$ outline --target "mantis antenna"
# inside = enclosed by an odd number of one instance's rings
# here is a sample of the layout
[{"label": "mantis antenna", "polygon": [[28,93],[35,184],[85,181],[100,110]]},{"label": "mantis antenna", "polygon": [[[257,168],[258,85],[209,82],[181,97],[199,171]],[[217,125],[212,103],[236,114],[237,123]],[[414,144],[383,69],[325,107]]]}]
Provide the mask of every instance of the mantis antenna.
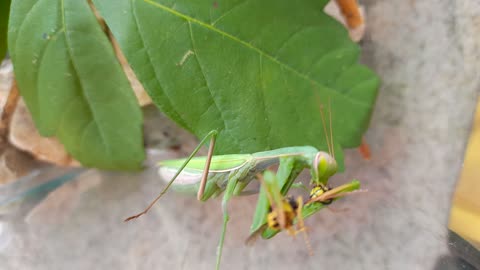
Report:
[{"label": "mantis antenna", "polygon": [[207,140],[207,139],[211,137],[211,143],[209,149],[208,157],[205,166],[201,181],[200,188],[197,195],[197,198],[201,199],[204,191],[207,177],[213,152],[213,148],[215,141],[216,135],[219,133],[215,130],[212,130],[205,136],[199,144],[185,161],[167,185],[155,199],[141,212],[135,215],[129,217],[124,220],[126,222],[137,218],[147,213],[152,207],[167,191],[189,162],[196,154],[200,150],[202,146]]},{"label": "mantis antenna", "polygon": [[331,103],[331,99],[329,96],[329,120],[330,138],[330,142],[332,153],[333,158],[335,159],[335,155],[334,144],[333,137],[332,120],[332,116]]},{"label": "mantis antenna", "polygon": [[[326,141],[328,149],[330,155],[335,159],[334,147],[333,136],[332,124],[331,101],[330,96],[329,99],[328,105],[329,117],[329,133],[327,130],[325,116],[323,109],[323,104],[319,101],[320,105],[320,109],[322,124],[324,131],[326,139]],[[319,99],[317,95],[317,97],[318,101]]]}]

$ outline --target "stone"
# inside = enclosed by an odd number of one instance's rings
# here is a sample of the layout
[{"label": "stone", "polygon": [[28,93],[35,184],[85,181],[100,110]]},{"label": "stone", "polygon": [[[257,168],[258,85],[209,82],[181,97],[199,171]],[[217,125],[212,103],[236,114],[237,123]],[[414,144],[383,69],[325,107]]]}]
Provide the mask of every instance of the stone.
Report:
[{"label": "stone", "polygon": [[11,144],[24,151],[31,153],[35,158],[62,166],[79,166],[80,164],[69,155],[62,144],[54,137],[44,137],[39,134],[33,122],[33,120],[22,98],[18,103],[10,125],[9,140]]}]

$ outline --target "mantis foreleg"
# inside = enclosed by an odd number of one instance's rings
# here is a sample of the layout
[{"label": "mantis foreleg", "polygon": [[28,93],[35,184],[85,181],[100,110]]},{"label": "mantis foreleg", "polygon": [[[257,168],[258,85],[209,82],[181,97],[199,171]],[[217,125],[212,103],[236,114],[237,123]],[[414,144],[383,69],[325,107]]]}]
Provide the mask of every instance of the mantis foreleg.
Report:
[{"label": "mantis foreleg", "polygon": [[[294,181],[302,170],[309,165],[296,157],[284,157],[280,158],[280,162],[279,167],[277,173],[277,177],[278,186],[280,187],[282,195],[285,195],[291,187]],[[250,229],[251,233],[256,231],[265,224],[270,204],[266,192],[265,188],[261,185],[260,191],[257,202],[257,206],[255,212],[252,224]]]}]

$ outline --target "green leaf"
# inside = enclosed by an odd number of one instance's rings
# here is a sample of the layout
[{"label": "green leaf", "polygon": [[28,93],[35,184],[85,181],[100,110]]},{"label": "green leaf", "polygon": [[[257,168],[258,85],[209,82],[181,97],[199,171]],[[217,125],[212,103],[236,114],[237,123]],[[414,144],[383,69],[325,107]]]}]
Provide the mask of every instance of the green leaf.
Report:
[{"label": "green leaf", "polygon": [[6,53],[7,47],[7,28],[9,15],[10,7],[10,0],[1,0],[0,3],[0,63],[4,58]]},{"label": "green leaf", "polygon": [[20,91],[25,100],[40,133],[45,136],[57,135],[70,153],[84,165],[110,169],[138,169],[144,157],[142,129],[142,116],[129,83],[116,58],[112,47],[97,21],[87,1],[69,0],[50,1],[42,0],[13,0],[9,25],[9,46]]},{"label": "green leaf", "polygon": [[248,153],[294,145],[311,145],[326,150],[326,142],[319,111],[317,95],[325,106],[331,99],[335,142],[338,148],[358,146],[368,124],[379,83],[377,76],[365,67],[358,64],[359,47],[351,42],[345,29],[322,11],[327,0],[315,0],[294,1],[286,0],[197,1],[185,0],[93,0],[95,4],[111,29],[134,71],[156,104],[170,117],[185,128],[202,138],[211,129],[219,129],[216,153]]}]

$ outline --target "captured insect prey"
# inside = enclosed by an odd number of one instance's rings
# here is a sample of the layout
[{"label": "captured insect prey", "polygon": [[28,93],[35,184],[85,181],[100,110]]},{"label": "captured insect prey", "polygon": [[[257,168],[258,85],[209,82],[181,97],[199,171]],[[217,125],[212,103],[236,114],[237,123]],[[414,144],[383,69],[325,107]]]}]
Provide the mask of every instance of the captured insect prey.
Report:
[{"label": "captured insect prey", "polygon": [[[283,199],[281,207],[285,213],[285,222],[284,220],[285,225],[284,225],[286,229],[292,228],[294,219],[296,217],[299,203],[292,196],[288,196],[288,197]],[[283,228],[280,226],[278,212],[274,211],[273,211],[272,207],[270,207],[268,216],[267,217],[268,222],[268,226],[273,229],[279,230]],[[300,196],[299,199],[301,198]]]},{"label": "captured insect prey", "polygon": [[[246,243],[250,245],[254,243],[255,239],[268,228],[277,231],[283,230],[287,231],[289,235],[294,236],[300,232],[304,232],[304,238],[309,254],[314,254],[308,239],[307,231],[304,225],[302,212],[303,206],[303,200],[300,195],[296,200],[291,196],[284,197],[281,193],[275,174],[272,172],[267,170],[261,175],[256,176],[262,185],[261,190],[265,193],[269,203],[269,210],[266,218],[267,222],[251,234]],[[294,226],[296,220],[296,230]]]}]

